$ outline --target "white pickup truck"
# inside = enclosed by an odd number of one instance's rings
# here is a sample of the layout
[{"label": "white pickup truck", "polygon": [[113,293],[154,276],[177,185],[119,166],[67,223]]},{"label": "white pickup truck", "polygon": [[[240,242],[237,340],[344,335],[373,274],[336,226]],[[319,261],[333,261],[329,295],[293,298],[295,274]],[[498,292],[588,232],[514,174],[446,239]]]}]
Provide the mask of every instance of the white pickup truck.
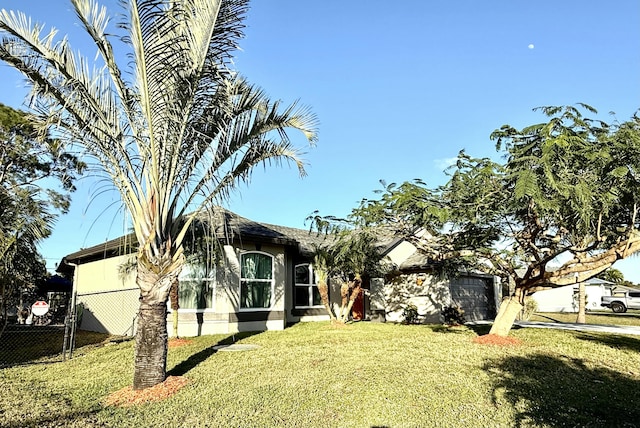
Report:
[{"label": "white pickup truck", "polygon": [[623,292],[615,293],[611,296],[601,296],[601,306],[611,308],[614,313],[623,313],[627,311],[627,309],[640,309],[640,291],[629,291],[627,292]]}]

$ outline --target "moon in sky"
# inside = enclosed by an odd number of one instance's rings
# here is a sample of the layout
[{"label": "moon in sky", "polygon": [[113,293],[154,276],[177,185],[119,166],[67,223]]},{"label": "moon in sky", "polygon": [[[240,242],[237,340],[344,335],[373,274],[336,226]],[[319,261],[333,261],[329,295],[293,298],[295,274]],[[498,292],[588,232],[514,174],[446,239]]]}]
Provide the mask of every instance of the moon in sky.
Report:
[{"label": "moon in sky", "polygon": [[534,44],[529,44],[528,47],[528,49],[534,49],[535,45],[534,47]]}]

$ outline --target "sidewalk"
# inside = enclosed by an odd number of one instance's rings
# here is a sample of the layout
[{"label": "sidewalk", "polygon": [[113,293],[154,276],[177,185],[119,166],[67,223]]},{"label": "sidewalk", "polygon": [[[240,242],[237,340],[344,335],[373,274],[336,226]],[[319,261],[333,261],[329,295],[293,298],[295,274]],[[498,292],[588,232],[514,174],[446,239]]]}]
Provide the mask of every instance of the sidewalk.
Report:
[{"label": "sidewalk", "polygon": [[619,334],[636,335],[640,335],[640,327],[636,326],[623,326],[607,325],[589,324],[567,323],[546,322],[524,321],[516,321],[513,325],[526,328],[543,328],[558,329],[578,331],[586,331]]},{"label": "sidewalk", "polygon": [[[615,334],[640,335],[640,326],[622,326],[610,325],[588,324],[549,322],[525,321],[515,321],[514,326],[525,328],[536,328],[557,329],[588,332],[597,332]],[[492,325],[494,321],[473,321],[464,324],[471,325]]]}]

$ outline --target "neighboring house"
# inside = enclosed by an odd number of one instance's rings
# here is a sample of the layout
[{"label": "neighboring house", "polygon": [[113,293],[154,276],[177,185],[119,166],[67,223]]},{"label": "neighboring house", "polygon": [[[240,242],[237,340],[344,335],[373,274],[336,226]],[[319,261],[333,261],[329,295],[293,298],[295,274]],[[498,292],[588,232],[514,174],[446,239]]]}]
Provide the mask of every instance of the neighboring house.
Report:
[{"label": "neighboring house", "polygon": [[[556,288],[534,292],[531,297],[537,302],[537,312],[564,312],[577,313],[579,308],[578,305],[578,300],[579,284],[573,284]],[[586,310],[600,310],[604,309],[600,305],[602,296],[612,295],[612,288],[617,288],[615,283],[597,278],[592,278],[585,281],[586,303]]]},{"label": "neighboring house", "polygon": [[[254,222],[225,210],[219,210],[216,235],[219,244],[205,263],[189,262],[179,276],[179,336],[193,336],[207,334],[224,334],[243,331],[281,330],[291,322],[329,320],[328,315],[320,300],[312,264],[314,245],[322,244],[324,238],[306,230]],[[373,279],[365,284],[365,288],[371,288],[355,310],[363,311],[363,319],[398,321],[405,305],[415,302],[425,322],[441,322],[440,311],[450,304],[461,304],[470,319],[493,318],[498,298],[496,282],[493,277],[475,274],[460,276],[451,280],[440,280],[431,274],[432,268],[418,257],[415,247],[406,242],[395,241],[384,245],[384,254],[396,268],[396,275],[386,279]],[[136,243],[133,236],[129,235],[67,255],[60,264],[58,271],[72,277],[78,302],[84,305],[81,329],[127,335],[135,334],[139,290],[135,283],[135,270],[127,269],[134,259]],[[330,281],[330,301],[337,314],[340,303],[340,281]],[[168,329],[172,333],[172,316],[169,308],[167,317]]]},{"label": "neighboring house", "polygon": [[495,318],[497,308],[501,299],[501,288],[499,278],[478,272],[461,272],[453,277],[444,277],[439,274],[434,263],[415,246],[407,241],[399,241],[390,245],[384,254],[394,267],[394,273],[383,279],[372,280],[370,309],[372,318],[382,319],[393,322],[403,322],[403,309],[411,303],[417,307],[421,323],[438,323],[443,321],[442,310],[449,306],[457,306],[463,309],[466,321],[487,320]]}]

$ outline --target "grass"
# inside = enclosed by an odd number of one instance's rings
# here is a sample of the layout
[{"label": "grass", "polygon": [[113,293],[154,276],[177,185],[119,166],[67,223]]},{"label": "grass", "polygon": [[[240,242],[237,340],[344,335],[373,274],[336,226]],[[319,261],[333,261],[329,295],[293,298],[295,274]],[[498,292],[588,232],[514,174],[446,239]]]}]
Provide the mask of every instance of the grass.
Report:
[{"label": "grass", "polygon": [[443,426],[485,427],[490,426],[634,426],[640,418],[640,407],[634,399],[640,387],[640,337],[534,329],[516,329],[510,334],[521,341],[521,346],[498,347],[472,343],[475,336],[486,333],[487,326],[446,328],[439,326],[416,326],[360,322],[340,327],[325,323],[300,323],[283,331],[235,336],[243,343],[259,345],[258,349],[241,352],[214,351],[213,345],[230,340],[225,336],[196,337],[189,345],[169,349],[168,374],[188,378],[189,384],[165,401],[123,408],[106,406],[103,401],[111,393],[132,384],[133,342],[80,349],[72,360],[52,364],[12,367],[0,371],[0,427],[45,426],[183,427],[214,426],[254,427],[261,426],[298,427]]},{"label": "grass", "polygon": [[[0,336],[0,366],[20,364],[47,360],[51,361],[60,360],[64,339],[64,327],[53,327],[13,326],[9,328]],[[77,331],[75,339],[76,346],[81,347],[100,343],[109,338],[108,334],[85,331]]]}]

